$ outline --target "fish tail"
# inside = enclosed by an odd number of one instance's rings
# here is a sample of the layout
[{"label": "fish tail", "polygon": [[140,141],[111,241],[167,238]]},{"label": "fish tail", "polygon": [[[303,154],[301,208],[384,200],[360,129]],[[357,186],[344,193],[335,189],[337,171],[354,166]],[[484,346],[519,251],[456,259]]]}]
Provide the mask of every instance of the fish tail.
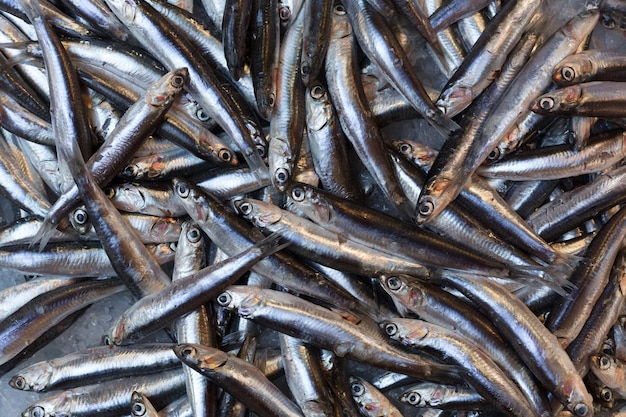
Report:
[{"label": "fish tail", "polygon": [[438,114],[438,115],[432,118],[428,119],[430,125],[440,133],[446,139],[453,136],[455,134],[462,132],[462,127],[452,120],[452,119],[441,113]]},{"label": "fish tail", "polygon": [[563,272],[562,265],[554,265],[544,266],[539,265],[535,266],[514,266],[510,268],[512,278],[523,280],[530,284],[534,283],[537,286],[547,286],[561,296],[567,296],[575,287],[568,279],[571,274]]},{"label": "fish tail", "polygon": [[29,244],[29,248],[32,248],[35,244],[39,243],[39,251],[41,251],[45,248],[51,237],[53,233],[56,229],[56,225],[51,221],[50,217],[46,216],[43,221],[39,229],[35,235],[34,235]]},{"label": "fish tail", "polygon": [[268,236],[262,240],[256,243],[255,246],[261,253],[262,257],[266,257],[285,248],[290,245],[290,242],[284,240],[279,233],[273,233]]}]

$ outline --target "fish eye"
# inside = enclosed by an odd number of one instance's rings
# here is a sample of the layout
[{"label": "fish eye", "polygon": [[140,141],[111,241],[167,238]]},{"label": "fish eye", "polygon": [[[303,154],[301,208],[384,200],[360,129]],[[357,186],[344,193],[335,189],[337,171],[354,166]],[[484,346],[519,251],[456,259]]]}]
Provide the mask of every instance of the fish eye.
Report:
[{"label": "fish eye", "polygon": [[555,104],[555,100],[550,97],[544,97],[539,100],[538,104],[541,109],[545,110],[549,110],[553,108]]},{"label": "fish eye", "polygon": [[141,402],[134,402],[132,405],[132,414],[136,416],[141,416],[145,414],[146,413],[146,409],[145,405]]},{"label": "fish eye", "polygon": [[181,350],[181,354],[185,356],[193,356],[196,354],[196,350],[194,347],[190,346],[186,346]]},{"label": "fish eye", "polygon": [[302,62],[301,65],[301,73],[304,75],[309,75],[310,73],[310,66],[308,62]]},{"label": "fish eye", "polygon": [[324,95],[325,94],[324,89],[321,85],[318,84],[311,88],[310,92],[310,96],[314,99],[317,100],[321,99]]},{"label": "fish eye", "polygon": [[177,191],[178,195],[182,198],[186,198],[189,194],[190,190],[186,183],[179,183],[177,186]]},{"label": "fish eye", "polygon": [[232,297],[228,293],[224,292],[217,297],[217,301],[219,305],[223,306],[227,306],[232,301]]},{"label": "fish eye", "polygon": [[282,185],[286,183],[289,177],[289,172],[284,168],[278,168],[275,172],[274,176],[277,182]]},{"label": "fish eye", "polygon": [[186,235],[189,242],[194,243],[198,242],[201,238],[201,234],[200,230],[196,227],[193,227],[188,230]]},{"label": "fish eye", "polygon": [[609,357],[605,355],[602,355],[599,360],[599,367],[601,370],[605,370],[609,369],[611,365],[611,361]]},{"label": "fish eye", "polygon": [[222,160],[226,162],[230,162],[232,159],[232,154],[229,150],[225,149],[220,149],[220,151],[218,153],[218,157]]},{"label": "fish eye", "polygon": [[115,197],[116,192],[114,187],[107,187],[103,190],[107,198],[111,199]]},{"label": "fish eye", "polygon": [[333,9],[334,13],[341,16],[346,14],[346,11],[343,5],[339,4],[333,7],[335,8]]},{"label": "fish eye", "polygon": [[423,217],[427,217],[431,215],[434,211],[434,204],[432,200],[428,198],[425,198],[419,205],[418,207],[419,215]]},{"label": "fish eye", "polygon": [[291,16],[291,12],[290,8],[285,6],[286,7],[281,7],[279,10],[279,16],[280,20],[284,21],[288,21],[289,20]]},{"label": "fish eye", "polygon": [[45,410],[40,406],[35,406],[31,411],[31,416],[34,417],[45,417]]},{"label": "fish eye", "polygon": [[257,144],[256,147],[258,153],[261,158],[262,158],[266,157],[267,153],[267,147],[263,145],[259,144]]},{"label": "fish eye", "polygon": [[274,93],[270,93],[268,96],[268,100],[267,103],[270,108],[274,106],[275,102],[275,95]]},{"label": "fish eye", "polygon": [[73,214],[73,218],[76,224],[79,225],[84,225],[86,222],[87,224],[88,216],[87,212],[83,209],[76,209]]},{"label": "fish eye", "polygon": [[303,188],[299,186],[297,186],[292,189],[291,195],[293,200],[299,202],[303,201],[305,197],[305,192]]},{"label": "fish eye", "polygon": [[499,148],[498,149],[497,147],[493,149],[488,156],[488,159],[493,160],[501,159],[500,158],[501,152]]},{"label": "fish eye", "polygon": [[384,327],[384,329],[387,335],[392,336],[393,336],[397,333],[398,329],[397,325],[393,323],[387,323]]},{"label": "fish eye", "polygon": [[394,276],[393,276],[388,278],[386,282],[389,289],[393,291],[399,290],[401,288],[402,284],[399,278]]},{"label": "fish eye", "polygon": [[134,164],[129,164],[131,165],[128,165],[123,169],[122,174],[126,177],[133,178],[137,176],[139,171],[138,167]]},{"label": "fish eye", "polygon": [[10,384],[17,389],[22,390],[26,389],[26,383],[25,379],[21,376],[15,376],[11,379]]},{"label": "fish eye", "polygon": [[411,153],[412,150],[412,146],[409,144],[405,142],[402,142],[399,147],[399,151],[403,154],[407,155]]},{"label": "fish eye", "polygon": [[201,108],[196,111],[196,116],[200,121],[205,122],[209,120],[210,118],[208,114],[204,111],[205,110]]},{"label": "fish eye", "polygon": [[607,387],[603,387],[600,393],[600,398],[605,401],[608,402],[612,401],[613,397],[613,395],[612,390]]},{"label": "fish eye", "polygon": [[237,208],[243,216],[248,215],[252,213],[253,209],[253,205],[247,202],[239,202],[235,204]]},{"label": "fish eye", "polygon": [[170,83],[172,87],[176,88],[180,88],[184,85],[185,81],[184,77],[180,75],[177,75],[173,76]]},{"label": "fish eye", "polygon": [[574,410],[573,409],[575,415],[583,417],[587,415],[589,411],[588,406],[583,403],[579,403],[575,405]]},{"label": "fish eye", "polygon": [[406,398],[406,402],[412,405],[414,405],[419,404],[421,400],[421,396],[417,393],[415,392],[411,392],[404,398]]},{"label": "fish eye", "polygon": [[353,396],[360,396],[364,394],[365,390],[364,386],[360,383],[353,383],[351,386],[351,392]]},{"label": "fish eye", "polygon": [[561,75],[564,80],[569,81],[573,81],[576,75],[575,71],[572,67],[566,66],[561,69]]},{"label": "fish eye", "polygon": [[602,14],[601,18],[601,22],[602,26],[608,29],[613,29],[615,26],[615,21],[610,15],[606,14]]},{"label": "fish eye", "polygon": [[103,338],[103,343],[105,346],[109,346],[113,347],[114,345],[113,341],[112,340],[109,335],[105,335]]}]

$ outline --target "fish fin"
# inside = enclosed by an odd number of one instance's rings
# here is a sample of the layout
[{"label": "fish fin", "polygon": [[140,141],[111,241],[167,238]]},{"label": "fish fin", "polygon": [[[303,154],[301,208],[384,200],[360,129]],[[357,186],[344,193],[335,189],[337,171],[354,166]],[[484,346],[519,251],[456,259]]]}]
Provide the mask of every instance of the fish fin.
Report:
[{"label": "fish fin", "polygon": [[263,160],[263,159],[257,152],[247,155],[244,151],[243,155],[251,171],[255,176],[257,180],[257,184],[261,189],[269,184],[269,169]]},{"label": "fish fin", "polygon": [[434,128],[446,139],[464,130],[455,122],[452,119],[441,113],[435,117],[427,119],[430,125]]},{"label": "fish fin", "polygon": [[52,235],[56,229],[56,225],[53,224],[47,215],[43,220],[41,225],[39,229],[35,235],[34,235],[29,244],[29,248],[31,248],[37,243],[39,243],[39,251],[43,251],[50,239]]},{"label": "fish fin", "polygon": [[570,274],[563,274],[558,267],[554,268],[551,266],[517,266],[511,267],[511,272],[512,278],[523,280],[530,285],[537,286],[547,286],[561,296],[565,296],[571,292],[575,287],[568,279]]},{"label": "fish fin", "polygon": [[263,257],[268,256],[285,248],[292,242],[284,241],[282,237],[279,233],[273,233],[268,236],[262,240],[256,243],[255,245],[261,252]]}]

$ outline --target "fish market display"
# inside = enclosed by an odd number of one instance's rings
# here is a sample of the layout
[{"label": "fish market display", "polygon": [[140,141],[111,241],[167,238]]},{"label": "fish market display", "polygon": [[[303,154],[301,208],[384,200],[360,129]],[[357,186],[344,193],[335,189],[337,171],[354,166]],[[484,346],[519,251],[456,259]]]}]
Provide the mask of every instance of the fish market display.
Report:
[{"label": "fish market display", "polygon": [[566,417],[621,416],[626,408],[626,166],[626,2],[619,0],[388,0],[89,0],[4,0],[0,2],[0,268],[8,273],[0,281],[0,370],[2,415],[29,417],[266,417],[451,416]]}]

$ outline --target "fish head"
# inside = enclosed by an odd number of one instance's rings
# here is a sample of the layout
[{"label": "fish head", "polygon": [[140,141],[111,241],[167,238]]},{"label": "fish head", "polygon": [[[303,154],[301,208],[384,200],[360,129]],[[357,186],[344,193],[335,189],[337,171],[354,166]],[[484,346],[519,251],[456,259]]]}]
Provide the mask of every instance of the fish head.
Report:
[{"label": "fish head", "polygon": [[453,117],[461,112],[471,104],[474,98],[473,93],[471,88],[464,86],[454,86],[443,91],[435,104],[441,111],[449,117]]},{"label": "fish head", "polygon": [[405,345],[412,345],[416,341],[425,338],[429,332],[427,327],[423,321],[415,319],[394,318],[382,322],[380,326],[391,339],[398,341]]},{"label": "fish head", "polygon": [[71,410],[73,401],[71,392],[69,390],[64,392],[41,399],[31,405],[22,413],[22,417],[71,417],[72,413]]},{"label": "fish head", "polygon": [[273,184],[279,191],[284,192],[292,179],[293,167],[298,155],[294,155],[295,150],[291,146],[286,138],[276,137],[271,137],[269,144],[268,156],[269,170],[273,173],[271,179]]},{"label": "fish head", "polygon": [[318,224],[325,224],[329,222],[331,218],[331,210],[329,205],[322,194],[316,188],[306,184],[300,183],[295,183],[290,185],[287,190],[287,193],[293,202],[309,219]]},{"label": "fish head", "polygon": [[541,114],[548,114],[554,112],[562,112],[575,109],[580,103],[582,96],[582,88],[578,85],[574,85],[550,92],[539,97],[531,104],[530,108],[533,112]]},{"label": "fish head", "polygon": [[236,310],[239,315],[246,318],[250,318],[258,307],[263,304],[264,300],[263,294],[260,288],[249,286],[239,286],[235,285],[230,287],[217,296],[216,300],[219,305],[227,309]]},{"label": "fish head", "polygon": [[20,373],[15,375],[10,379],[9,384],[12,388],[24,391],[41,391],[45,389],[49,383],[54,370],[48,361],[44,361],[32,365],[20,371]]},{"label": "fish head", "polygon": [[451,187],[455,189],[458,187],[453,187],[454,181],[446,177],[438,176],[433,178],[423,187],[422,192],[418,200],[416,208],[416,215],[415,219],[418,224],[421,224],[431,220],[437,216],[455,196],[451,191]]},{"label": "fish head", "polygon": [[306,98],[307,130],[311,131],[321,131],[329,122],[333,115],[332,105],[329,100],[327,92],[323,85],[320,83],[316,83],[307,89]]},{"label": "fish head", "polygon": [[155,107],[167,107],[171,105],[176,97],[182,93],[183,89],[189,78],[189,72],[187,68],[181,68],[179,69],[175,69],[167,73],[146,91],[145,99],[148,104]]},{"label": "fish head", "polygon": [[438,153],[433,149],[416,141],[405,139],[398,139],[391,142],[393,148],[395,149],[406,158],[410,160],[415,164],[427,170],[431,167]]},{"label": "fish head", "polygon": [[567,85],[584,82],[590,80],[592,75],[596,73],[598,68],[596,60],[590,58],[588,54],[584,53],[569,56],[562,60],[554,69],[552,77],[555,82],[559,85]]},{"label": "fish head", "polygon": [[247,198],[243,198],[234,202],[236,208],[245,218],[253,223],[256,227],[264,228],[274,224],[280,221],[282,217],[281,209],[275,205],[257,200]]},{"label": "fish head", "polygon": [[180,344],[173,347],[174,353],[180,358],[182,362],[199,371],[211,371],[223,365],[227,362],[229,357],[227,353],[215,348],[190,343],[188,344]]}]

